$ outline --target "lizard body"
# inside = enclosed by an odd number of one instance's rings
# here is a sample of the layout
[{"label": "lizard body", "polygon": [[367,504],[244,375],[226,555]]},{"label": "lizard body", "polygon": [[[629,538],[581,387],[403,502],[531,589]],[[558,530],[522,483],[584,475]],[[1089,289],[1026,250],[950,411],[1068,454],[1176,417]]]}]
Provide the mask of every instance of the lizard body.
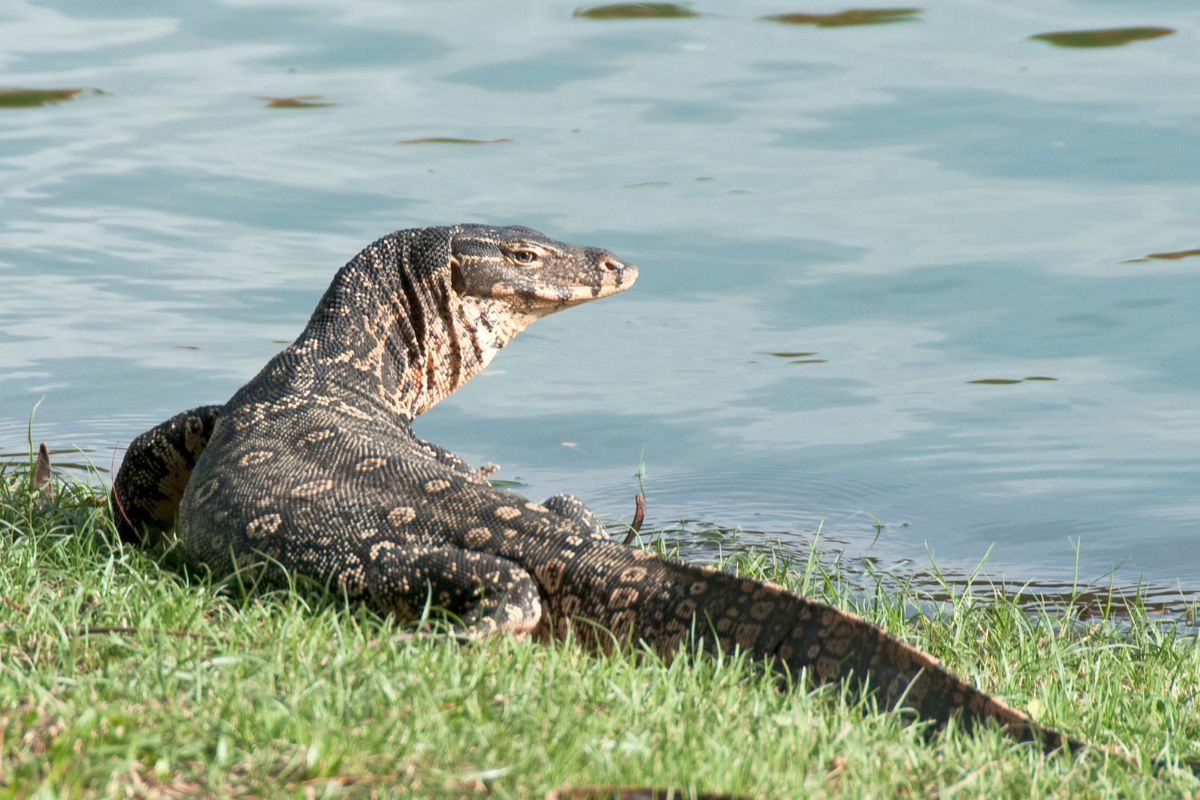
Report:
[{"label": "lizard body", "polygon": [[599,649],[638,640],[669,659],[695,634],[708,648],[741,649],[794,676],[869,685],[883,705],[903,705],[940,725],[956,715],[967,725],[993,719],[1020,740],[1036,740],[1047,749],[1083,745],[1036,722],[949,672],[932,657],[852,614],[767,584],[612,543],[582,502],[562,494],[539,505],[491,484],[457,457],[414,436],[411,421],[475,375],[524,327],[548,313],[625,290],[638,272],[606,250],[563,244],[529,229],[463,225],[398,231],[373,243],[338,272],[302,333],[226,403],[186,411],[134,439],[113,486],[121,535],[133,542],[168,534],[178,516],[179,540],[188,558],[208,565],[217,576],[268,562],[271,569],[317,581],[383,612],[411,620],[428,604],[454,612],[468,634],[510,633],[561,638],[571,629],[581,642]]}]

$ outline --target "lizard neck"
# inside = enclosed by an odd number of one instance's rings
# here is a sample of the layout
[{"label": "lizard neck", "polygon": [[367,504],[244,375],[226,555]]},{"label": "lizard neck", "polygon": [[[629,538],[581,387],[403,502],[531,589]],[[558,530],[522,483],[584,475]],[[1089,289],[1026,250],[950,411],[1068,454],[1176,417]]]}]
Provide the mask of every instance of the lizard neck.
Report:
[{"label": "lizard neck", "polygon": [[536,318],[518,313],[500,301],[463,296],[454,289],[451,269],[425,270],[409,253],[409,241],[393,242],[385,239],[372,245],[338,273],[303,332],[289,350],[313,368],[314,391],[375,416],[382,412],[409,422],[466,383],[488,365],[497,352]]}]

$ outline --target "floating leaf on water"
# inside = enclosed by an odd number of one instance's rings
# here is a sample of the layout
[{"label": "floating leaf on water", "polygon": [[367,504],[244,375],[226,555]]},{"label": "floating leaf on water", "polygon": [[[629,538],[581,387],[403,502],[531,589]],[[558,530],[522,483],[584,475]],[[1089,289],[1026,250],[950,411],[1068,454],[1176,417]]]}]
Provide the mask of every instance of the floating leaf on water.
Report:
[{"label": "floating leaf on water", "polygon": [[283,339],[272,339],[270,342],[278,344],[289,344],[291,340]]},{"label": "floating leaf on water", "polygon": [[1022,383],[1022,379],[1012,379],[990,378],[988,379],[980,379],[967,381],[967,383],[972,384],[1003,385]]},{"label": "floating leaf on water", "polygon": [[1142,257],[1123,260],[1121,263],[1129,264],[1138,263],[1147,263],[1153,260],[1177,260],[1192,257],[1200,256],[1200,248],[1177,251],[1152,253]]},{"label": "floating leaf on water", "polygon": [[182,349],[186,350],[197,351],[201,349],[199,346],[182,344],[178,344],[174,346],[178,349]]},{"label": "floating leaf on water", "polygon": [[1191,257],[1200,256],[1200,248],[1171,252],[1151,253],[1146,256],[1147,259],[1163,260],[1176,260]]},{"label": "floating leaf on water", "polygon": [[575,9],[573,16],[595,19],[669,18],[697,17],[698,13],[683,6],[671,3],[618,3],[586,8]]},{"label": "floating leaf on water", "polygon": [[1046,376],[1029,376],[1024,378],[1024,381],[1057,381],[1058,379],[1054,377]]},{"label": "floating leaf on water", "polygon": [[794,352],[764,352],[763,354],[783,358],[806,358],[817,354],[814,352],[796,351]]},{"label": "floating leaf on water", "polygon": [[837,27],[880,24],[914,21],[923,9],[917,8],[873,8],[869,9],[848,9],[840,12],[824,13],[792,13],[765,16],[761,19],[787,24],[800,25],[810,25],[820,27]]},{"label": "floating leaf on water", "polygon": [[810,359],[801,359],[791,360],[787,363],[792,364],[806,364],[827,363],[827,359],[814,358]]},{"label": "floating leaf on water", "polygon": [[477,145],[508,143],[512,141],[510,138],[481,139],[450,137],[426,137],[400,140],[396,143],[405,145],[426,144],[454,144]]},{"label": "floating leaf on water", "polygon": [[64,89],[4,88],[0,88],[0,108],[10,108],[37,107],[67,101],[84,91],[78,88]]},{"label": "floating leaf on water", "polygon": [[258,96],[259,100],[265,101],[267,108],[313,108],[334,107],[339,104],[328,102],[323,102],[323,98],[317,94],[307,96],[283,97],[276,97]]},{"label": "floating leaf on water", "polygon": [[1050,32],[1033,35],[1028,38],[1047,42],[1056,46],[1075,48],[1108,47],[1122,46],[1132,42],[1158,38],[1176,33],[1174,29],[1163,27],[1129,27],[1121,28]]}]

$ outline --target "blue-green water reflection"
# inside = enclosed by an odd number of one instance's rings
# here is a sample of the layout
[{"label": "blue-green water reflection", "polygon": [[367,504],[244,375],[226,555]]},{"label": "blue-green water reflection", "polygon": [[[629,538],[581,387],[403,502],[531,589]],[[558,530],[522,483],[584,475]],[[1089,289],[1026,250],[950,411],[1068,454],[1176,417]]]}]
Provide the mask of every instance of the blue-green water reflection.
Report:
[{"label": "blue-green water reflection", "polygon": [[[103,468],[133,435],[181,408],[224,399],[300,328],[333,271],[366,243],[397,227],[463,221],[528,224],[560,237],[609,247],[643,267],[633,293],[538,323],[477,380],[420,421],[419,433],[477,462],[496,461],[533,496],[573,490],[608,516],[629,518],[640,454],[644,453],[650,524],[682,520],[772,533],[801,549],[818,526],[835,546],[892,564],[934,556],[943,567],[967,571],[990,547],[990,573],[1049,583],[1069,576],[1081,541],[1082,575],[1200,589],[1200,551],[1190,545],[1200,519],[1199,258],[1185,255],[1200,246],[1200,62],[1194,54],[1200,14],[1190,3],[932,3],[907,23],[824,28],[758,19],[812,10],[765,2],[692,6],[697,18],[603,20],[573,16],[576,4],[333,0],[94,4],[10,2],[0,14],[0,86],[103,89],[51,105],[0,110],[0,451],[20,450],[30,409],[44,395],[34,434],[56,446],[80,445]],[[1040,32],[1165,25],[1176,34],[1115,48],[1063,49],[1027,38]],[[266,108],[262,97],[312,97],[333,107]],[[511,140],[492,146],[397,142],[433,138]]]}]

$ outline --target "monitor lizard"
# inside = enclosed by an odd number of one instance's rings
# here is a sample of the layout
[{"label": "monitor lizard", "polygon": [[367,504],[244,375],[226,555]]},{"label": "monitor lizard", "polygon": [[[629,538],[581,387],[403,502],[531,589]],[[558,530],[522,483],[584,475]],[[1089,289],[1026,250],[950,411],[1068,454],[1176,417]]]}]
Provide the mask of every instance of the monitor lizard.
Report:
[{"label": "monitor lizard", "polygon": [[178,542],[189,559],[205,564],[218,576],[267,564],[267,571],[312,579],[384,613],[413,620],[431,605],[453,613],[463,634],[480,637],[500,631],[546,638],[572,636],[586,645],[602,649],[640,641],[668,660],[690,644],[745,652],[794,677],[866,686],[884,706],[904,706],[940,726],[956,716],[965,727],[991,719],[1019,740],[1033,740],[1047,750],[1083,747],[1082,743],[1034,720],[948,671],[936,659],[855,615],[773,585],[611,542],[586,505],[565,494],[538,504],[496,486],[453,454],[414,436],[410,423],[481,370],[522,329],[546,314],[623,291],[635,282],[639,270],[606,250],[561,243],[528,228],[460,225],[402,230],[373,242],[338,272],[300,335],[225,403],[186,410],[133,440],[112,487],[114,510],[122,538],[136,542],[170,537],[178,519]]}]

